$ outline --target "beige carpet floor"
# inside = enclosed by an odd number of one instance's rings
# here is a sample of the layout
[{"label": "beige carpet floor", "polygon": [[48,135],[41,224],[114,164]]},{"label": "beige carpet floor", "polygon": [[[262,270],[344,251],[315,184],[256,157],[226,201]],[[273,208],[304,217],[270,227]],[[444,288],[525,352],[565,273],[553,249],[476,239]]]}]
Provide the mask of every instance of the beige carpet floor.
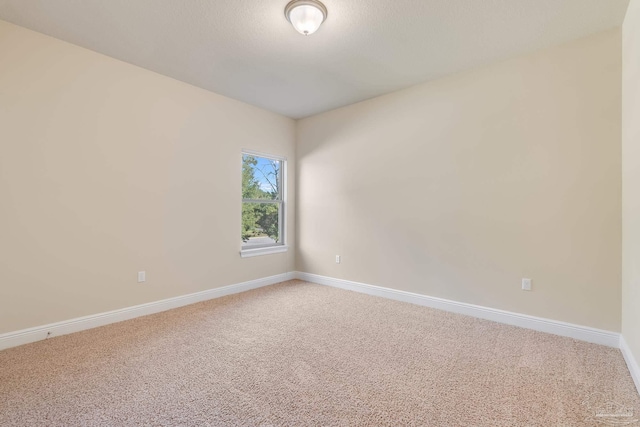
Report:
[{"label": "beige carpet floor", "polygon": [[640,416],[640,400],[619,350],[426,308],[298,281],[293,281],[62,337],[58,337],[0,352],[0,426],[525,426],[595,426],[609,412],[622,409]]}]

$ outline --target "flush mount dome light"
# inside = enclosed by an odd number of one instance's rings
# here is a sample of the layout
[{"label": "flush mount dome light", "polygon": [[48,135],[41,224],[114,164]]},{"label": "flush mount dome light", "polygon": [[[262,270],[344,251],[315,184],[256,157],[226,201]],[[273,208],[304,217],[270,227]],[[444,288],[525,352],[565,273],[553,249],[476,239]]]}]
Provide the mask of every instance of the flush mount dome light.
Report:
[{"label": "flush mount dome light", "polygon": [[309,35],[316,32],[327,16],[327,9],[319,0],[292,0],[285,8],[285,15],[287,19],[300,34]]}]

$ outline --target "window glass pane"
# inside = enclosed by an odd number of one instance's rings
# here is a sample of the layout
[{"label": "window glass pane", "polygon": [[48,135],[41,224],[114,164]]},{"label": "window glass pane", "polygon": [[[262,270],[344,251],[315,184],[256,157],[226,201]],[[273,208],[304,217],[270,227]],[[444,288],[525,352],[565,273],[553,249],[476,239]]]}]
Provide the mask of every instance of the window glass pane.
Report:
[{"label": "window glass pane", "polygon": [[279,221],[279,203],[254,203],[244,202],[242,208],[242,236],[243,246],[270,245],[276,244],[280,242]]},{"label": "window glass pane", "polygon": [[243,199],[257,199],[280,200],[281,188],[281,161],[275,160],[244,154],[243,157],[242,180],[242,195]]}]

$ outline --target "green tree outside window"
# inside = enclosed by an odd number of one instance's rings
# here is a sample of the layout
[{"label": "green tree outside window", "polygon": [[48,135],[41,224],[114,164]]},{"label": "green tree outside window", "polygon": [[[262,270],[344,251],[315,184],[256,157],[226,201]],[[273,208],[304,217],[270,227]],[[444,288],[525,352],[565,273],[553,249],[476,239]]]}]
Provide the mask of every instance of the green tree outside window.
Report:
[{"label": "green tree outside window", "polygon": [[243,154],[242,163],[242,230],[241,235],[244,247],[251,246],[257,247],[281,244],[281,237],[283,201],[282,192],[282,161],[247,154]]}]

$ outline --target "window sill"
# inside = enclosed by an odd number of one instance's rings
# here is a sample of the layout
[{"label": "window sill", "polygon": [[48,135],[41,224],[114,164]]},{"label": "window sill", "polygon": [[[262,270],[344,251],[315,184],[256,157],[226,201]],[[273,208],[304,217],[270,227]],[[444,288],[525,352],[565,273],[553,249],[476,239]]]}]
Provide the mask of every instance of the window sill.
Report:
[{"label": "window sill", "polygon": [[240,250],[240,254],[242,258],[258,256],[270,254],[280,253],[288,251],[288,245],[280,245],[276,246],[266,247],[261,248],[249,249]]}]

